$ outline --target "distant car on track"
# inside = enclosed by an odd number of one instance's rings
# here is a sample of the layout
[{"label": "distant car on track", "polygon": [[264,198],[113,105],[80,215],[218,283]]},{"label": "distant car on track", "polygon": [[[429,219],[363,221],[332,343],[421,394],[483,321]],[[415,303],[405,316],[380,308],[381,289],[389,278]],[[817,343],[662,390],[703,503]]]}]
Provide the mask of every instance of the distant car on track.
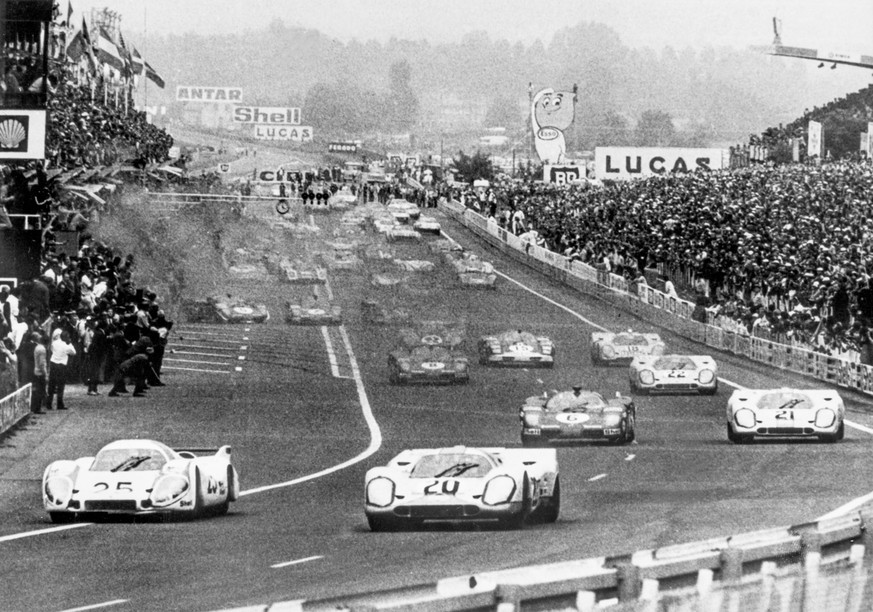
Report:
[{"label": "distant car on track", "polygon": [[211,296],[205,299],[189,302],[186,306],[190,322],[211,323],[234,323],[238,324],[254,322],[259,323],[267,321],[270,316],[267,308],[264,304],[255,303],[237,297],[221,295],[217,296]]},{"label": "distant car on track", "polygon": [[394,261],[395,265],[408,272],[428,273],[434,271],[436,267],[434,263],[428,260],[417,260],[395,259]]},{"label": "distant car on track", "polygon": [[439,235],[441,232],[441,225],[437,219],[431,216],[421,215],[418,220],[414,221],[413,228],[420,233],[432,234]]},{"label": "distant car on track", "polygon": [[53,522],[66,523],[89,515],[120,515],[175,514],[199,515],[226,513],[230,502],[239,498],[239,477],[231,461],[231,446],[225,446],[215,449],[172,449],[158,440],[116,440],[105,446],[93,457],[54,461],[45,469],[42,480],[42,494],[44,507]]},{"label": "distant car on track", "polygon": [[727,434],[730,441],[739,444],[750,442],[756,437],[813,437],[825,442],[833,443],[843,439],[845,410],[842,398],[836,391],[829,389],[807,389],[780,388],[776,389],[738,389],[731,394],[727,404]]},{"label": "distant car on track", "polygon": [[459,244],[446,238],[435,240],[427,243],[428,248],[431,252],[436,253],[443,254],[451,252],[459,252],[463,251],[463,247]]},{"label": "distant car on track", "polygon": [[529,518],[549,523],[556,521],[559,515],[561,494],[557,456],[555,449],[535,449],[476,448],[460,447],[404,450],[385,465],[369,469],[365,478],[365,514],[372,531],[387,531],[405,528],[419,528],[425,524],[442,522],[491,523],[506,528],[521,528]]},{"label": "distant car on track", "polygon": [[642,356],[638,355],[633,358],[629,367],[629,378],[631,391],[638,394],[653,393],[696,393],[714,395],[718,390],[717,364],[711,356],[697,355],[678,355]]},{"label": "distant car on track", "polygon": [[293,284],[325,284],[327,281],[327,273],[324,268],[312,263],[282,259],[278,265],[281,272],[283,281]]},{"label": "distant car on track", "polygon": [[437,321],[419,322],[416,326],[400,330],[399,345],[388,357],[389,380],[393,384],[418,383],[448,384],[469,382],[469,359],[461,348],[465,341],[465,335],[462,327]]},{"label": "distant car on track", "polygon": [[396,226],[388,229],[385,233],[386,239],[390,242],[417,242],[421,240],[421,234],[410,227]]},{"label": "distant car on track", "polygon": [[635,441],[635,406],[632,398],[617,393],[615,398],[607,399],[599,393],[576,386],[570,391],[556,391],[528,398],[520,411],[522,443],[526,446],[543,446],[559,442],[606,441],[615,444],[625,444]]},{"label": "distant car on track", "polygon": [[515,365],[552,367],[554,363],[555,350],[554,345],[548,337],[535,335],[529,332],[518,330],[509,330],[502,333],[481,337],[478,344],[479,364],[488,365],[511,366]]},{"label": "distant car on track", "polygon": [[335,210],[344,210],[351,206],[355,205],[357,202],[357,196],[352,193],[350,189],[340,189],[330,197],[329,202],[330,207]]},{"label": "distant car on track", "polygon": [[390,200],[387,206],[387,210],[391,212],[400,223],[407,224],[411,221],[414,221],[420,218],[420,208],[415,204],[402,199],[395,199],[397,198]]},{"label": "distant car on track", "polygon": [[642,355],[660,356],[664,354],[665,344],[657,333],[641,333],[628,330],[616,333],[610,332],[591,332],[591,357],[594,365],[607,365],[614,364],[629,365],[635,356]]},{"label": "distant car on track", "polygon": [[329,304],[323,307],[318,305],[304,306],[300,304],[287,302],[286,322],[293,325],[308,325],[327,326],[342,325],[342,312],[339,306]]}]

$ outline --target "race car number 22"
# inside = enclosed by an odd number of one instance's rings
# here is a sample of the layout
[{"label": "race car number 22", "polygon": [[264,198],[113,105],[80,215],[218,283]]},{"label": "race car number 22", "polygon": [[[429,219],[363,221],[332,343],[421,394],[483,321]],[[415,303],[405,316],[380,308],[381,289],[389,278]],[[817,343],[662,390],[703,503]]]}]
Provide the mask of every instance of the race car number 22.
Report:
[{"label": "race car number 22", "polygon": [[453,495],[457,493],[459,489],[459,481],[455,480],[436,480],[424,488],[425,495],[438,495],[442,494],[449,495]]}]

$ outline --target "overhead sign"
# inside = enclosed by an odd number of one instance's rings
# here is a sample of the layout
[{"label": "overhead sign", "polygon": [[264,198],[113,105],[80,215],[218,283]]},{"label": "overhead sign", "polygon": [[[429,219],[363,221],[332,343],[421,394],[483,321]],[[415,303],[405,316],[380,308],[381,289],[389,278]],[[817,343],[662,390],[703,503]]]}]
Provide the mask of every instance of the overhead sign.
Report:
[{"label": "overhead sign", "polygon": [[45,158],[46,124],[46,110],[21,110],[5,109],[0,111],[0,160],[28,160]]},{"label": "overhead sign", "polygon": [[275,125],[300,125],[301,121],[301,108],[266,107],[236,106],[233,111],[233,121],[238,123],[270,124]]},{"label": "overhead sign", "polygon": [[279,140],[301,142],[308,142],[312,140],[312,130],[311,126],[295,126],[273,125],[255,125],[254,130],[254,138],[262,140]]},{"label": "overhead sign", "polygon": [[584,177],[584,170],[582,167],[573,165],[545,165],[544,170],[543,181],[549,183],[554,183],[560,185],[566,184],[572,181],[578,181]]},{"label": "overhead sign", "polygon": [[328,152],[336,152],[353,153],[357,152],[358,148],[357,143],[353,142],[329,142],[328,145]]},{"label": "overhead sign", "polygon": [[213,102],[238,103],[242,101],[242,89],[237,87],[211,87],[189,86],[177,86],[177,92],[176,97],[177,101],[186,102]]},{"label": "overhead sign", "polygon": [[701,170],[714,170],[723,168],[723,151],[719,149],[659,147],[596,147],[595,152],[595,166],[596,178],[622,180],[674,173],[685,173]]}]

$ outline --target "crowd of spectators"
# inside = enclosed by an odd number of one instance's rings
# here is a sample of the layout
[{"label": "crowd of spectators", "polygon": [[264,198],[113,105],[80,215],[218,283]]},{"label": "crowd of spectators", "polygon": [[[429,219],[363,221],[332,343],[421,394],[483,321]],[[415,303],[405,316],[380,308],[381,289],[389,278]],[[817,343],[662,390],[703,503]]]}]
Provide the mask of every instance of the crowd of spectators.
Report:
[{"label": "crowd of spectators", "polygon": [[687,298],[699,301],[701,315],[738,331],[772,334],[776,338],[838,352],[852,347],[869,360],[873,315],[873,258],[873,167],[865,162],[838,162],[815,166],[801,165],[763,166],[616,183],[600,188],[511,181],[494,184],[489,192],[467,193],[464,200],[516,234],[524,233],[553,251],[637,281],[648,267],[683,282]]}]

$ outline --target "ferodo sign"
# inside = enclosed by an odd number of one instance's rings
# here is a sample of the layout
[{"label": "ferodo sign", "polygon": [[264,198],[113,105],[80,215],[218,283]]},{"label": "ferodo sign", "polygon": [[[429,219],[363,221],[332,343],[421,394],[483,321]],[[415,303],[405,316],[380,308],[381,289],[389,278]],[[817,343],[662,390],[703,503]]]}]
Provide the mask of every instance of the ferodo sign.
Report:
[{"label": "ferodo sign", "polygon": [[312,140],[312,128],[308,126],[261,125],[255,125],[254,130],[254,138],[262,140],[280,140],[300,142],[308,142]]},{"label": "ferodo sign", "polygon": [[177,101],[186,102],[229,102],[238,103],[242,101],[242,89],[235,87],[210,87],[188,86],[177,86]]},{"label": "ferodo sign", "polygon": [[233,110],[233,121],[239,123],[267,124],[276,125],[300,125],[301,121],[301,108],[266,107],[236,106]]},{"label": "ferodo sign", "polygon": [[671,173],[685,173],[700,170],[714,170],[723,168],[723,151],[719,149],[653,147],[649,148],[629,147],[596,147],[595,152],[595,170],[597,179],[631,179]]}]

